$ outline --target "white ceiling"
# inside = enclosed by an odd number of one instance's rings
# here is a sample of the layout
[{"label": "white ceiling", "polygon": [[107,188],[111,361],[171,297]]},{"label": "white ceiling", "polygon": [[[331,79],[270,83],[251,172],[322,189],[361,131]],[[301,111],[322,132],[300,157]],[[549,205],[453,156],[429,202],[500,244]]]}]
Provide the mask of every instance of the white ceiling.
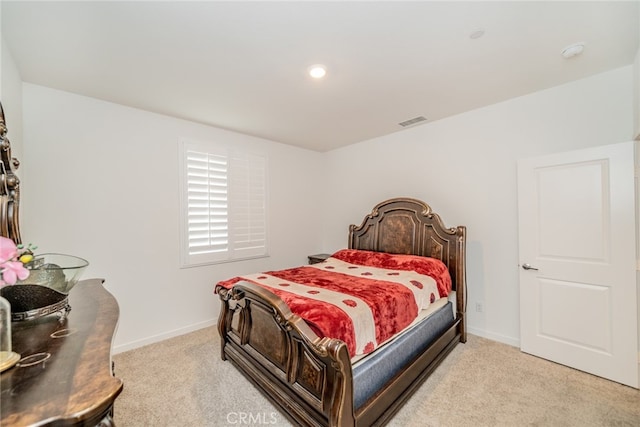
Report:
[{"label": "white ceiling", "polygon": [[[633,63],[640,37],[638,2],[473,1],[373,2],[245,2],[183,1],[31,2],[3,0],[1,4],[2,35],[25,81],[224,128],[314,150],[324,151],[404,129],[397,123],[419,116],[427,117],[428,122]],[[313,82],[306,74],[308,66],[320,62],[328,67],[327,78]],[[565,46],[584,41],[584,54],[567,60],[559,54]],[[470,39],[470,34],[481,27],[486,32],[482,38]]]}]

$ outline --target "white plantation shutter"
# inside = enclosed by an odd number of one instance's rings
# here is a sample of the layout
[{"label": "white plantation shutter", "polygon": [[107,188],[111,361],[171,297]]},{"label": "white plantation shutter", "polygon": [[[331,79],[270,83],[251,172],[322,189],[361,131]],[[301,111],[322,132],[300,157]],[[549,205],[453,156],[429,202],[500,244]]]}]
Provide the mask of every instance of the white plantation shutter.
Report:
[{"label": "white plantation shutter", "polygon": [[229,246],[228,225],[227,157],[192,151],[187,151],[187,211],[188,245],[190,255],[227,251]]},{"label": "white plantation shutter", "polygon": [[232,168],[229,173],[229,183],[233,193],[229,205],[229,230],[232,237],[233,246],[232,251],[240,257],[252,257],[266,254],[266,190],[265,186],[266,164],[264,157],[248,154],[240,155],[236,154],[231,157]]},{"label": "white plantation shutter", "polygon": [[200,143],[184,142],[181,146],[183,179],[182,203],[183,207],[182,264],[186,266],[258,257],[267,255],[266,186],[266,157],[252,153],[232,152]]}]

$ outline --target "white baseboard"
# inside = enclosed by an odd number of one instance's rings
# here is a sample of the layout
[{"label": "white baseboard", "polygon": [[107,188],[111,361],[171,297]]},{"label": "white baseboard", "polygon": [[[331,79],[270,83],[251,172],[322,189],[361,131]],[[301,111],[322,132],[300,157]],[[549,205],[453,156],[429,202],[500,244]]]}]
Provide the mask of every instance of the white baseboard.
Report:
[{"label": "white baseboard", "polygon": [[207,321],[198,323],[164,333],[128,343],[115,346],[112,353],[116,354],[131,350],[161,341],[178,336],[182,335],[201,329],[215,325],[217,323],[217,319],[213,319]]},{"label": "white baseboard", "polygon": [[469,326],[467,329],[468,333],[502,343],[513,346],[519,348],[520,344],[519,338],[510,337],[480,329],[473,328]]},{"label": "white baseboard", "polygon": [[[195,331],[207,327],[213,326],[217,323],[216,319],[206,321],[195,324],[139,340],[119,345],[113,348],[113,354],[116,354],[131,350],[168,339]],[[498,334],[484,330],[468,327],[467,331],[471,334],[509,345],[519,348],[520,344],[519,339]],[[637,356],[640,364],[640,352]]]}]

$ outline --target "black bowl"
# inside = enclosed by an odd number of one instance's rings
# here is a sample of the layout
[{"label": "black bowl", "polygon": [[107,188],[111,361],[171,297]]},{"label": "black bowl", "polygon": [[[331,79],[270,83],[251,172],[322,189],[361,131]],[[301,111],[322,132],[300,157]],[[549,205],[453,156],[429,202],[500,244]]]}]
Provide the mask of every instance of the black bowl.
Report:
[{"label": "black bowl", "polygon": [[10,303],[11,307],[11,321],[18,321],[29,320],[52,314],[57,314],[61,316],[61,319],[65,318],[70,310],[68,299],[68,295],[45,286],[32,284],[20,284],[2,287],[0,290],[0,295]]}]

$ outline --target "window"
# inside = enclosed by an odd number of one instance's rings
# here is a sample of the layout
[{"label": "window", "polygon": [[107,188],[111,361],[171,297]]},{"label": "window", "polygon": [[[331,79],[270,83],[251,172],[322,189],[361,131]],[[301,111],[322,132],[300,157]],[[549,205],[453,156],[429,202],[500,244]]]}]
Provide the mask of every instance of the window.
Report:
[{"label": "window", "polygon": [[182,241],[181,254],[183,267],[267,256],[266,185],[267,158],[263,155],[215,145],[190,141],[181,141],[181,184]]}]

